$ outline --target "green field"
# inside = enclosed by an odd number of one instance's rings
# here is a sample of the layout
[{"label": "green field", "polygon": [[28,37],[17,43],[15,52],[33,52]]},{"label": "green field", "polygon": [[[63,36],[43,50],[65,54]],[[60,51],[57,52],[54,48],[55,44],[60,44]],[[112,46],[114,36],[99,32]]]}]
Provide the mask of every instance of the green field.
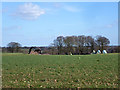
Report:
[{"label": "green field", "polygon": [[118,54],[94,55],[37,55],[17,54],[10,54],[4,53],[6,54],[2,54],[2,79],[2,84],[3,88],[49,88],[117,88],[118,86],[118,80],[117,82],[118,76]]}]

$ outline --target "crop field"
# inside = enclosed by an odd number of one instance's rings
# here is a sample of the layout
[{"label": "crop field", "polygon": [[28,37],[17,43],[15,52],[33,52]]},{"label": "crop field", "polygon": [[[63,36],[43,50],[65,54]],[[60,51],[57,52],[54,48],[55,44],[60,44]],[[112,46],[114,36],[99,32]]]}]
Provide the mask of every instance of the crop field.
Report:
[{"label": "crop field", "polygon": [[19,54],[21,53],[15,54],[17,53],[11,54],[5,53],[3,54],[2,55],[2,87],[5,88],[117,88],[118,86],[118,54],[110,54],[102,55],[104,54],[98,55],[37,55]]}]

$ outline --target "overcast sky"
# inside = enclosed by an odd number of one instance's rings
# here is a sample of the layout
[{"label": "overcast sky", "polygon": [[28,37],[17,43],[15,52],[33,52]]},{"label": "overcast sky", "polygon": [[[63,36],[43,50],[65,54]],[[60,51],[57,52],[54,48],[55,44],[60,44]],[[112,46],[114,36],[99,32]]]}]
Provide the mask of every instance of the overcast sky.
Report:
[{"label": "overcast sky", "polygon": [[48,2],[50,3],[37,2],[31,3],[33,2],[27,3],[23,3],[18,2],[14,3],[13,2],[9,3],[6,2],[2,3],[2,46],[6,46],[10,42],[18,42],[24,46],[49,46],[57,36],[66,36],[77,35],[75,36],[82,35],[90,35],[94,37],[97,35],[101,35],[106,37],[110,39],[111,45],[117,45],[118,43],[118,3],[116,2],[85,2],[69,3],[71,2],[61,3],[56,3]]}]

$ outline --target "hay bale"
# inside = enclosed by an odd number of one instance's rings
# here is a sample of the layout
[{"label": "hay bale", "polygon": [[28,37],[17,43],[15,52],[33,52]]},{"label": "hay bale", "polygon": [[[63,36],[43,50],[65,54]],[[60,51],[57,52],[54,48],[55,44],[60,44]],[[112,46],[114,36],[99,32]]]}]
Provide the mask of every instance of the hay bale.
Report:
[{"label": "hay bale", "polygon": [[104,49],[102,53],[104,54],[107,54],[107,51],[105,50]]},{"label": "hay bale", "polygon": [[95,54],[96,52],[97,51],[93,50],[92,54]]},{"label": "hay bale", "polygon": [[31,51],[30,54],[38,55],[38,53],[33,51]]},{"label": "hay bale", "polygon": [[97,54],[101,54],[101,51],[99,50],[98,49]]}]

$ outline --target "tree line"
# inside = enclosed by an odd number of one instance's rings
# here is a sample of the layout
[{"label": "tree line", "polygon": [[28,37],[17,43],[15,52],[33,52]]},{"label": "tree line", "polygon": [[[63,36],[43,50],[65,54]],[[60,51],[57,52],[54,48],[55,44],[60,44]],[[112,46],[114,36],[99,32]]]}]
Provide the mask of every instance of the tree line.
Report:
[{"label": "tree line", "polygon": [[[110,43],[109,39],[103,36],[98,35],[94,38],[91,36],[80,35],[78,36],[59,36],[53,41],[52,46],[48,47],[50,48],[43,49],[44,54],[45,53],[50,53],[51,51],[51,54],[68,54],[66,55],[75,54],[77,55],[82,54],[88,54],[92,53],[93,50],[99,50],[103,51],[104,49],[108,49],[107,48]],[[23,48],[21,44],[16,42],[10,42],[7,46],[7,51],[12,53],[21,52],[23,51],[21,50],[26,50],[24,49],[28,50],[28,46],[27,48]],[[4,49],[3,50],[4,52]]]},{"label": "tree line", "polygon": [[94,38],[91,36],[79,35],[81,36],[70,36],[62,37],[64,36],[59,36],[55,39],[53,43],[54,47],[56,47],[58,52],[58,54],[88,54],[92,53],[93,50],[98,49],[102,51],[107,48],[107,47],[110,43],[109,39],[103,36],[101,36],[99,35]]}]

